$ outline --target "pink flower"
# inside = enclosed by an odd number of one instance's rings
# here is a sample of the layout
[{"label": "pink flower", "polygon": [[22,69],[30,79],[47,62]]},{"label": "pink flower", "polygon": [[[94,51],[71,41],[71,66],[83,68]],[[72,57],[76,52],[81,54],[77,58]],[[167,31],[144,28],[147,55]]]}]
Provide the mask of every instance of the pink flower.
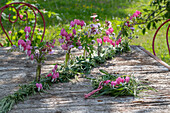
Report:
[{"label": "pink flower", "polygon": [[36,9],[35,13],[38,14],[38,11]]},{"label": "pink flower", "polygon": [[75,23],[74,21],[71,21],[70,26],[73,27],[74,27]]},{"label": "pink flower", "polygon": [[102,39],[101,38],[97,38],[97,42],[102,44]]},{"label": "pink flower", "polygon": [[59,43],[63,43],[64,41],[64,39],[59,38]]},{"label": "pink flower", "polygon": [[29,32],[30,33],[31,32],[31,28],[27,26],[26,26],[24,30],[25,32]]},{"label": "pink flower", "polygon": [[118,46],[119,45],[119,41],[116,41],[116,45]]},{"label": "pink flower", "polygon": [[57,71],[56,70],[54,67],[52,70],[53,74]]},{"label": "pink flower", "polygon": [[109,38],[108,37],[107,42],[111,43],[113,41]]},{"label": "pink flower", "polygon": [[41,30],[39,27],[38,29],[39,33]]},{"label": "pink flower", "polygon": [[121,38],[120,39],[119,37],[118,42],[121,43]]},{"label": "pink flower", "polygon": [[125,80],[127,84],[129,82],[130,78],[131,77],[126,76]]},{"label": "pink flower", "polygon": [[138,15],[142,13],[140,11],[136,11],[136,15],[137,13]]},{"label": "pink flower", "polygon": [[28,39],[29,38],[29,34],[26,34],[25,37],[25,39]]},{"label": "pink flower", "polygon": [[75,24],[80,25],[80,23],[81,23],[79,19],[74,19]]},{"label": "pink flower", "polygon": [[22,20],[23,17],[24,16],[20,14],[19,16]]},{"label": "pink flower", "polygon": [[60,34],[63,36],[67,36],[68,34],[63,27]]},{"label": "pink flower", "polygon": [[26,47],[27,50],[30,50],[31,48],[30,44],[29,46],[28,44]]},{"label": "pink flower", "polygon": [[83,20],[80,22],[80,26],[83,27],[85,23]]},{"label": "pink flower", "polygon": [[114,43],[113,41],[109,43],[114,46],[112,47],[115,47],[115,41]]},{"label": "pink flower", "polygon": [[111,83],[111,87],[112,85],[113,87],[117,85],[117,81],[112,81]]},{"label": "pink flower", "polygon": [[54,73],[52,77],[52,82],[53,82],[57,79],[55,78],[59,78],[59,73],[57,72],[58,73]]},{"label": "pink flower", "polygon": [[131,21],[133,18],[133,16],[131,16],[130,19]]},{"label": "pink flower", "polygon": [[114,31],[112,27],[111,27],[107,30],[111,33]]},{"label": "pink flower", "polygon": [[10,34],[13,32],[11,31],[7,32]]},{"label": "pink flower", "polygon": [[76,35],[76,31],[77,30],[73,29],[73,34]]},{"label": "pink flower", "polygon": [[66,36],[66,41],[69,41],[70,40],[70,36]]},{"label": "pink flower", "polygon": [[42,88],[42,84],[40,83],[36,83],[36,86],[38,89],[39,92]]},{"label": "pink flower", "polygon": [[68,48],[66,44],[62,44],[64,45],[61,45],[62,49],[64,50],[68,50]]},{"label": "pink flower", "polygon": [[105,42],[108,40],[108,36],[104,36],[103,39],[104,43]]},{"label": "pink flower", "polygon": [[121,83],[124,83],[125,79],[123,77],[121,80]]},{"label": "pink flower", "polygon": [[50,73],[46,76],[49,77],[53,75]]},{"label": "pink flower", "polygon": [[111,33],[108,31],[106,31],[106,35],[109,35]]},{"label": "pink flower", "polygon": [[29,40],[27,40],[26,43],[26,45],[31,45],[31,41]]},{"label": "pink flower", "polygon": [[111,80],[107,80],[103,82],[105,86],[106,85],[110,82],[110,81]]},{"label": "pink flower", "polygon": [[57,69],[58,65],[56,64],[54,68],[55,69]]},{"label": "pink flower", "polygon": [[32,55],[31,54],[31,50],[28,50],[27,53],[28,56]]},{"label": "pink flower", "polygon": [[118,77],[116,80],[118,85],[119,85],[122,80],[121,77]]},{"label": "pink flower", "polygon": [[30,57],[31,57],[31,60],[34,60],[34,55],[32,53]]},{"label": "pink flower", "polygon": [[70,33],[69,36],[72,37],[72,33]]}]

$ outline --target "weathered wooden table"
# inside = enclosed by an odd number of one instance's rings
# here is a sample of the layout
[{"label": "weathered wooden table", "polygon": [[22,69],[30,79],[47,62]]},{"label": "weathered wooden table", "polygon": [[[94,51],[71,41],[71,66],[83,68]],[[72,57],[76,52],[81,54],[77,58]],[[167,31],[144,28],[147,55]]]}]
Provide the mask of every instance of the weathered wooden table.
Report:
[{"label": "weathered wooden table", "polygon": [[[84,94],[92,90],[91,83],[89,80],[82,78],[79,79],[79,81],[74,81],[67,83],[61,83],[52,85],[51,89],[41,95],[38,94],[33,96],[30,96],[29,99],[24,101],[25,102],[20,102],[16,105],[14,107],[10,113],[72,113],[100,113],[121,112],[132,113],[130,112],[138,113],[149,112],[166,113],[170,112],[170,71],[165,67],[151,57],[138,47],[136,46],[132,46],[132,52],[126,53],[106,62],[98,67],[93,69],[91,72],[94,76],[102,75],[101,74],[98,69],[105,69],[111,73],[115,73],[134,74],[140,80],[149,81],[151,86],[158,90],[158,92],[151,91],[147,91],[140,94],[141,98],[127,97],[118,97],[116,98],[108,96],[103,96],[95,98],[84,99]],[[35,66],[30,63],[26,58],[25,55],[17,52],[11,53],[5,53],[10,48],[0,48],[0,98],[12,93],[18,89],[18,85],[27,83],[33,79],[35,74]],[[54,67],[53,63],[60,63],[64,62],[64,57],[65,53],[59,48],[55,48],[55,53],[47,58],[48,60],[43,67],[42,73],[46,73]],[[73,54],[81,54],[82,51],[75,52]]]}]

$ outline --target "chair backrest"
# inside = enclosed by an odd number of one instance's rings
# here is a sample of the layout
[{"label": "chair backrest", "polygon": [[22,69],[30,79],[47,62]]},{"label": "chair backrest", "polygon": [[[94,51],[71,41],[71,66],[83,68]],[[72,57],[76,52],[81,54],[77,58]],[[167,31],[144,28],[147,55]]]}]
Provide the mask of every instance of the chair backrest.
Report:
[{"label": "chair backrest", "polygon": [[[160,30],[160,28],[170,21],[170,19],[167,20],[159,26],[159,27],[156,31],[153,38],[152,47],[154,55],[156,56],[155,49],[155,39],[159,30]],[[166,33],[166,40],[169,53],[170,56],[170,50],[168,38],[168,34],[170,26],[170,25],[169,23]]]},{"label": "chair backrest", "polygon": [[[21,21],[27,21],[28,19],[28,15],[27,11],[24,11],[24,12],[26,15],[26,19],[22,19],[20,16],[20,12],[18,11],[20,11],[22,7],[26,6],[30,8],[34,14],[35,18],[34,28],[33,28],[31,36],[31,42],[34,34],[34,32],[36,27],[37,19],[36,13],[39,13],[41,15],[43,22],[44,28],[41,40],[42,43],[45,32],[45,20],[43,15],[38,8],[30,4],[21,2],[13,2],[15,3],[11,3],[4,6],[0,8],[0,24],[2,28],[3,32],[4,32],[8,39],[11,44],[12,45],[13,45],[12,41],[10,40],[12,39],[10,39],[8,34],[4,28],[4,26],[3,26],[1,18],[2,18],[2,13],[3,13],[5,9],[10,8],[14,8],[16,12],[16,19],[13,21],[11,21],[11,15],[10,13],[8,18],[10,23],[14,23],[18,21],[19,18]],[[17,4],[18,6],[19,7],[14,7],[14,4]],[[3,46],[0,42],[0,46],[3,47]]]}]

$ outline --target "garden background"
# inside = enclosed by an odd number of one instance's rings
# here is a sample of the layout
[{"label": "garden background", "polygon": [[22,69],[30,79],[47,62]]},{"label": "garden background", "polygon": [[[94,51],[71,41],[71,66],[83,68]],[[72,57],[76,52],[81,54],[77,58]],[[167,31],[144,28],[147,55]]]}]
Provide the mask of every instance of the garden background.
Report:
[{"label": "garden background", "polygon": [[[106,19],[112,22],[113,23],[112,25],[116,36],[121,28],[120,25],[122,21],[130,15],[131,15],[137,10],[141,11],[143,14],[143,9],[153,9],[153,11],[155,7],[151,7],[150,4],[153,0],[24,0],[24,3],[25,2],[33,4],[37,6],[44,11],[45,18],[46,24],[46,29],[45,40],[58,39],[61,30],[65,25],[68,29],[69,28],[69,24],[71,20],[78,19],[83,20],[87,23],[91,23],[92,20],[93,19],[89,17],[94,14],[93,13],[97,14],[100,21],[104,22]],[[138,26],[135,26],[135,35],[139,38],[137,38],[132,39],[130,45],[140,45],[152,53],[152,42],[154,34],[156,30],[156,29],[151,27],[150,30],[146,30],[145,34],[142,33],[143,28],[147,26],[142,24],[140,29]],[[161,28],[161,30],[158,34],[156,38],[156,47],[155,49],[158,57],[167,63],[170,64],[170,60],[166,43],[166,36],[165,38],[166,30],[168,24]],[[4,6],[4,5],[12,2],[13,1],[18,2],[23,0],[1,0],[0,3],[0,7]],[[12,30],[14,28],[21,27],[16,25],[15,23],[15,27],[10,24],[6,23],[6,25],[5,25],[8,30]],[[2,38],[0,40],[1,42],[5,37],[6,36],[2,33],[2,29],[0,29]],[[40,20],[39,24],[39,28],[43,28],[42,23]],[[158,24],[157,22],[157,28],[161,23],[163,22],[159,22]]]}]

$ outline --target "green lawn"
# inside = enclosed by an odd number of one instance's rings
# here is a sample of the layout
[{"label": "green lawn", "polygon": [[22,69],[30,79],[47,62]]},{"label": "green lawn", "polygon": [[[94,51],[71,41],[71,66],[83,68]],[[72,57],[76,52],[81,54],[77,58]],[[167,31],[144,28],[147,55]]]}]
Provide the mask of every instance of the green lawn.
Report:
[{"label": "green lawn", "polygon": [[[116,26],[120,24],[119,23],[118,19],[122,19],[126,17],[130,14],[132,14],[137,10],[142,11],[143,8],[149,8],[149,3],[153,0],[26,0],[24,1],[29,3],[36,4],[40,4],[41,9],[45,9],[46,11],[55,12],[59,14],[59,17],[63,20],[59,20],[55,17],[48,18],[47,14],[45,15],[46,25],[47,26],[46,35],[45,39],[48,40],[49,39],[58,38],[59,33],[62,28],[62,27],[67,26],[67,28],[69,27],[68,23],[72,20],[76,19],[80,19],[86,21],[84,22],[89,23],[91,19],[90,20],[90,16],[94,13],[98,14],[100,21],[104,22],[106,19],[111,21],[115,24],[113,24],[113,28],[114,28],[116,33],[119,31],[115,29],[118,27]],[[166,62],[166,63],[170,64],[170,57],[168,53],[165,38],[166,40],[165,36],[167,25],[160,30],[160,31],[157,37],[156,42],[156,52],[159,58],[160,58]],[[140,29],[137,33],[139,35],[139,39],[135,39],[130,43],[133,45],[140,45],[144,47],[148,51],[152,52],[152,42],[153,36],[156,30],[152,29],[149,31],[144,35],[142,33]],[[8,0],[1,0],[0,2],[0,6],[4,6],[7,1]]]}]

